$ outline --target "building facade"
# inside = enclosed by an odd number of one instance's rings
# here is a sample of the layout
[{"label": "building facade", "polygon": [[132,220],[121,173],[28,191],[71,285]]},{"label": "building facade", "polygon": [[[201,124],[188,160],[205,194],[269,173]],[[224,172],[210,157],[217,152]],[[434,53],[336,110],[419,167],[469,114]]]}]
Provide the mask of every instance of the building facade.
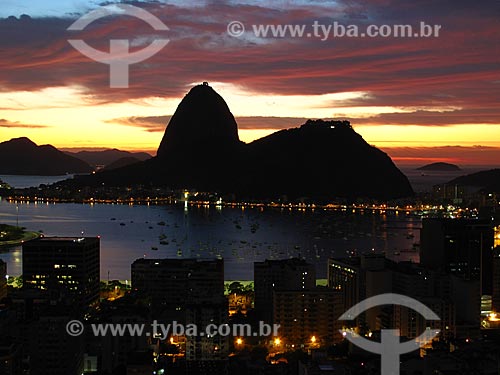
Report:
[{"label": "building facade", "polygon": [[0,260],[0,302],[3,298],[7,297],[7,281],[6,276],[7,278],[7,267],[6,263],[2,260]]},{"label": "building facade", "polygon": [[480,295],[491,295],[493,287],[493,244],[494,238],[493,227],[490,222],[468,219],[427,218],[422,221],[420,263],[426,268],[437,270],[443,270],[465,280],[478,280],[480,284]]},{"label": "building facade", "polygon": [[[479,299],[470,300],[468,308],[460,311],[457,319],[456,305],[467,304],[463,290],[455,285],[454,281],[456,277],[443,271],[429,270],[410,262],[395,263],[387,259],[381,254],[366,254],[359,257],[353,257],[346,259],[330,259],[328,273],[329,287],[340,292],[343,312],[366,298],[386,293],[397,293],[416,299],[427,305],[440,316],[441,320],[429,322],[424,319],[417,313],[405,307],[390,305],[372,307],[358,316],[356,325],[363,333],[385,329],[394,329],[399,328],[402,336],[413,338],[417,336],[429,327],[439,329],[444,337],[452,337],[456,335],[458,323],[468,326],[472,320],[479,327],[478,321],[480,313]],[[470,286],[475,282],[465,282]]]},{"label": "building facade", "polygon": [[58,293],[61,298],[69,299],[80,305],[87,306],[96,304],[99,300],[100,266],[100,238],[96,237],[41,237],[23,244],[23,289],[37,289],[51,293]]},{"label": "building facade", "polygon": [[341,327],[341,323],[337,318],[344,312],[340,310],[341,304],[341,295],[339,291],[324,287],[316,287],[308,290],[298,291],[274,291],[274,323],[280,325],[279,331],[279,339],[289,348],[299,348],[307,346],[329,346],[341,341],[342,337],[340,331]]},{"label": "building facade", "polygon": [[[132,265],[132,288],[136,293],[151,299],[153,319],[168,321],[176,321],[183,324],[187,327],[195,325],[200,332],[205,332],[206,326],[214,324],[218,327],[228,322],[228,304],[224,292],[224,260],[170,259],[138,259]],[[195,336],[187,335],[185,356],[186,360],[192,363],[202,361],[224,361],[229,353],[229,337],[224,337],[220,335],[199,335]]]},{"label": "building facade", "polygon": [[494,244],[492,269],[493,275],[492,306],[492,310],[496,312],[500,312],[500,224],[494,228]]},{"label": "building facade", "polygon": [[261,319],[267,322],[272,322],[274,309],[273,305],[274,291],[303,291],[314,288],[316,284],[316,278],[314,265],[309,264],[305,260],[296,258],[283,260],[266,260],[262,262],[254,262],[254,269],[255,310]]},{"label": "building facade", "polygon": [[151,299],[153,313],[167,314],[178,321],[183,321],[185,317],[185,308],[188,303],[210,303],[215,298],[224,297],[224,260],[171,259],[138,259],[131,265],[132,288],[137,294],[146,296]]}]

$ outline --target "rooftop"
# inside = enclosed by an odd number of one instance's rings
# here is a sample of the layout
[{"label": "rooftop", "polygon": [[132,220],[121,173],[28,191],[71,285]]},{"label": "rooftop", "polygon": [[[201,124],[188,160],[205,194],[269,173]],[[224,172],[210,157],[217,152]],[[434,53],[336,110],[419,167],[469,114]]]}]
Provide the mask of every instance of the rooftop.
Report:
[{"label": "rooftop", "polygon": [[266,259],[265,261],[259,262],[254,262],[255,265],[309,265],[305,259],[299,258],[291,258],[289,259],[282,259],[274,260]]},{"label": "rooftop", "polygon": [[156,265],[171,264],[169,265],[176,264],[181,264],[204,263],[211,262],[215,263],[218,262],[222,262],[222,259],[212,258],[184,258],[180,259],[176,258],[164,258],[160,259],[148,258],[139,258],[134,261],[133,264],[145,264],[149,265],[153,264]]},{"label": "rooftop", "polygon": [[73,242],[78,243],[88,241],[96,241],[94,240],[101,238],[99,237],[40,237],[36,239],[35,239],[29,242]]}]

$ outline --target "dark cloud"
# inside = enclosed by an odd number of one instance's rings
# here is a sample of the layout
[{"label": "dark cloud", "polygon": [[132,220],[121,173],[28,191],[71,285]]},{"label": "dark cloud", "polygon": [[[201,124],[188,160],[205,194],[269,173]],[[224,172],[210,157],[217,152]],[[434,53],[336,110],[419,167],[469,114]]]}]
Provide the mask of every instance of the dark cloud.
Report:
[{"label": "dark cloud", "polygon": [[151,132],[164,132],[168,123],[170,120],[171,116],[152,116],[144,117],[138,116],[131,116],[133,117],[118,118],[107,121],[110,123],[114,123],[126,126],[139,127],[146,131]]},{"label": "dark cloud", "polygon": [[[184,94],[192,82],[212,81],[233,83],[253,92],[286,95],[315,95],[328,93],[362,91],[369,95],[345,102],[331,102],[333,116],[340,106],[385,106],[427,108],[428,112],[416,111],[412,114],[383,114],[370,119],[374,124],[392,120],[396,124],[445,125],[453,122],[499,123],[500,86],[498,82],[500,46],[498,30],[499,1],[486,0],[479,6],[467,1],[418,1],[375,0],[368,4],[355,1],[317,2],[307,7],[305,2],[285,2],[280,6],[208,2],[196,7],[184,7],[155,2],[134,3],[154,13],[169,26],[170,32],[156,34],[142,21],[127,17],[110,17],[94,23],[82,32],[67,32],[67,27],[75,20],[67,18],[12,18],[0,20],[2,58],[0,62],[0,91],[33,90],[66,85],[81,85],[96,102],[116,102],[145,97],[178,97]],[[442,24],[440,38],[401,39],[393,38],[336,38],[323,42],[314,38],[296,38],[260,39],[252,37],[232,38],[226,34],[226,25],[233,20],[243,21],[249,30],[251,24],[310,24],[316,19],[327,24],[336,21],[356,24],[362,27],[369,23],[410,23],[417,26],[422,21]],[[151,59],[130,67],[130,89],[109,89],[109,66],[89,60],[71,47],[66,39],[72,38],[83,39],[90,45],[104,51],[109,50],[109,38],[132,39],[137,49],[142,49],[154,34],[172,40],[165,49]],[[160,131],[160,124],[144,122],[150,131]],[[436,113],[443,108],[456,108],[455,112]],[[283,119],[267,120],[271,122],[283,124]],[[250,126],[247,120],[241,122],[241,127]]]},{"label": "dark cloud", "polygon": [[[297,127],[305,123],[309,118],[291,117],[256,116],[236,116],[235,118],[239,129],[274,129],[278,130],[293,127]],[[164,132],[171,118],[170,114],[165,116],[135,116],[108,120],[108,122],[122,125],[142,128],[144,130],[150,132]]]},{"label": "dark cloud", "polygon": [[0,119],[0,127],[3,128],[29,128],[33,129],[38,128],[47,128],[50,127],[46,125],[26,124],[15,121],[11,121],[4,119]]},{"label": "dark cloud", "polygon": [[425,111],[421,110],[405,113],[384,113],[373,116],[361,118],[351,118],[350,120],[357,125],[412,125],[431,126],[469,124],[498,124],[499,120],[498,111],[492,109],[487,108],[483,109],[457,110],[439,112],[437,111]]},{"label": "dark cloud", "polygon": [[[498,124],[498,113],[493,109],[472,109],[468,110],[430,111],[419,110],[401,113],[383,113],[371,116],[356,117],[342,116],[338,116],[334,118],[323,118],[323,120],[349,120],[354,126],[359,125],[407,125],[430,126],[448,126],[464,124]],[[251,116],[235,116],[239,129],[274,129],[279,130],[293,127],[297,127],[305,123],[310,118],[298,117]],[[109,120],[110,123],[115,123],[126,126],[138,127],[149,132],[164,132],[171,117],[169,114],[164,116],[134,116]]]}]

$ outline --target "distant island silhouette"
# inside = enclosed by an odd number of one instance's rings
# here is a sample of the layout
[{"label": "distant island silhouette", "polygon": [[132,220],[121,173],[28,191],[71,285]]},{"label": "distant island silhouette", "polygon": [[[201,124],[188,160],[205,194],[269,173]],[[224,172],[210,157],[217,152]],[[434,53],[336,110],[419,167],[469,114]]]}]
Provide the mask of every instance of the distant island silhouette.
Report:
[{"label": "distant island silhouette", "polygon": [[438,162],[434,163],[428,164],[427,165],[417,168],[417,170],[424,171],[460,171],[461,169],[460,167],[454,164],[447,163],[443,162]]}]

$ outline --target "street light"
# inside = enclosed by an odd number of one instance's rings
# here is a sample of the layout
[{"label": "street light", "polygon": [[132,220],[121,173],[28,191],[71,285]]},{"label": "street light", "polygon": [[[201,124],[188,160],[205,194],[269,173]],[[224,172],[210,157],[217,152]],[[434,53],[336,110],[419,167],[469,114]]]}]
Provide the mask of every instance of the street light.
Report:
[{"label": "street light", "polygon": [[277,337],[277,338],[274,339],[274,344],[275,346],[279,346],[281,343],[281,339]]},{"label": "street light", "polygon": [[314,344],[316,343],[316,337],[313,335],[311,338],[311,343]]},{"label": "street light", "polygon": [[237,338],[236,343],[239,347],[241,344],[242,346],[243,342],[242,338]]}]

